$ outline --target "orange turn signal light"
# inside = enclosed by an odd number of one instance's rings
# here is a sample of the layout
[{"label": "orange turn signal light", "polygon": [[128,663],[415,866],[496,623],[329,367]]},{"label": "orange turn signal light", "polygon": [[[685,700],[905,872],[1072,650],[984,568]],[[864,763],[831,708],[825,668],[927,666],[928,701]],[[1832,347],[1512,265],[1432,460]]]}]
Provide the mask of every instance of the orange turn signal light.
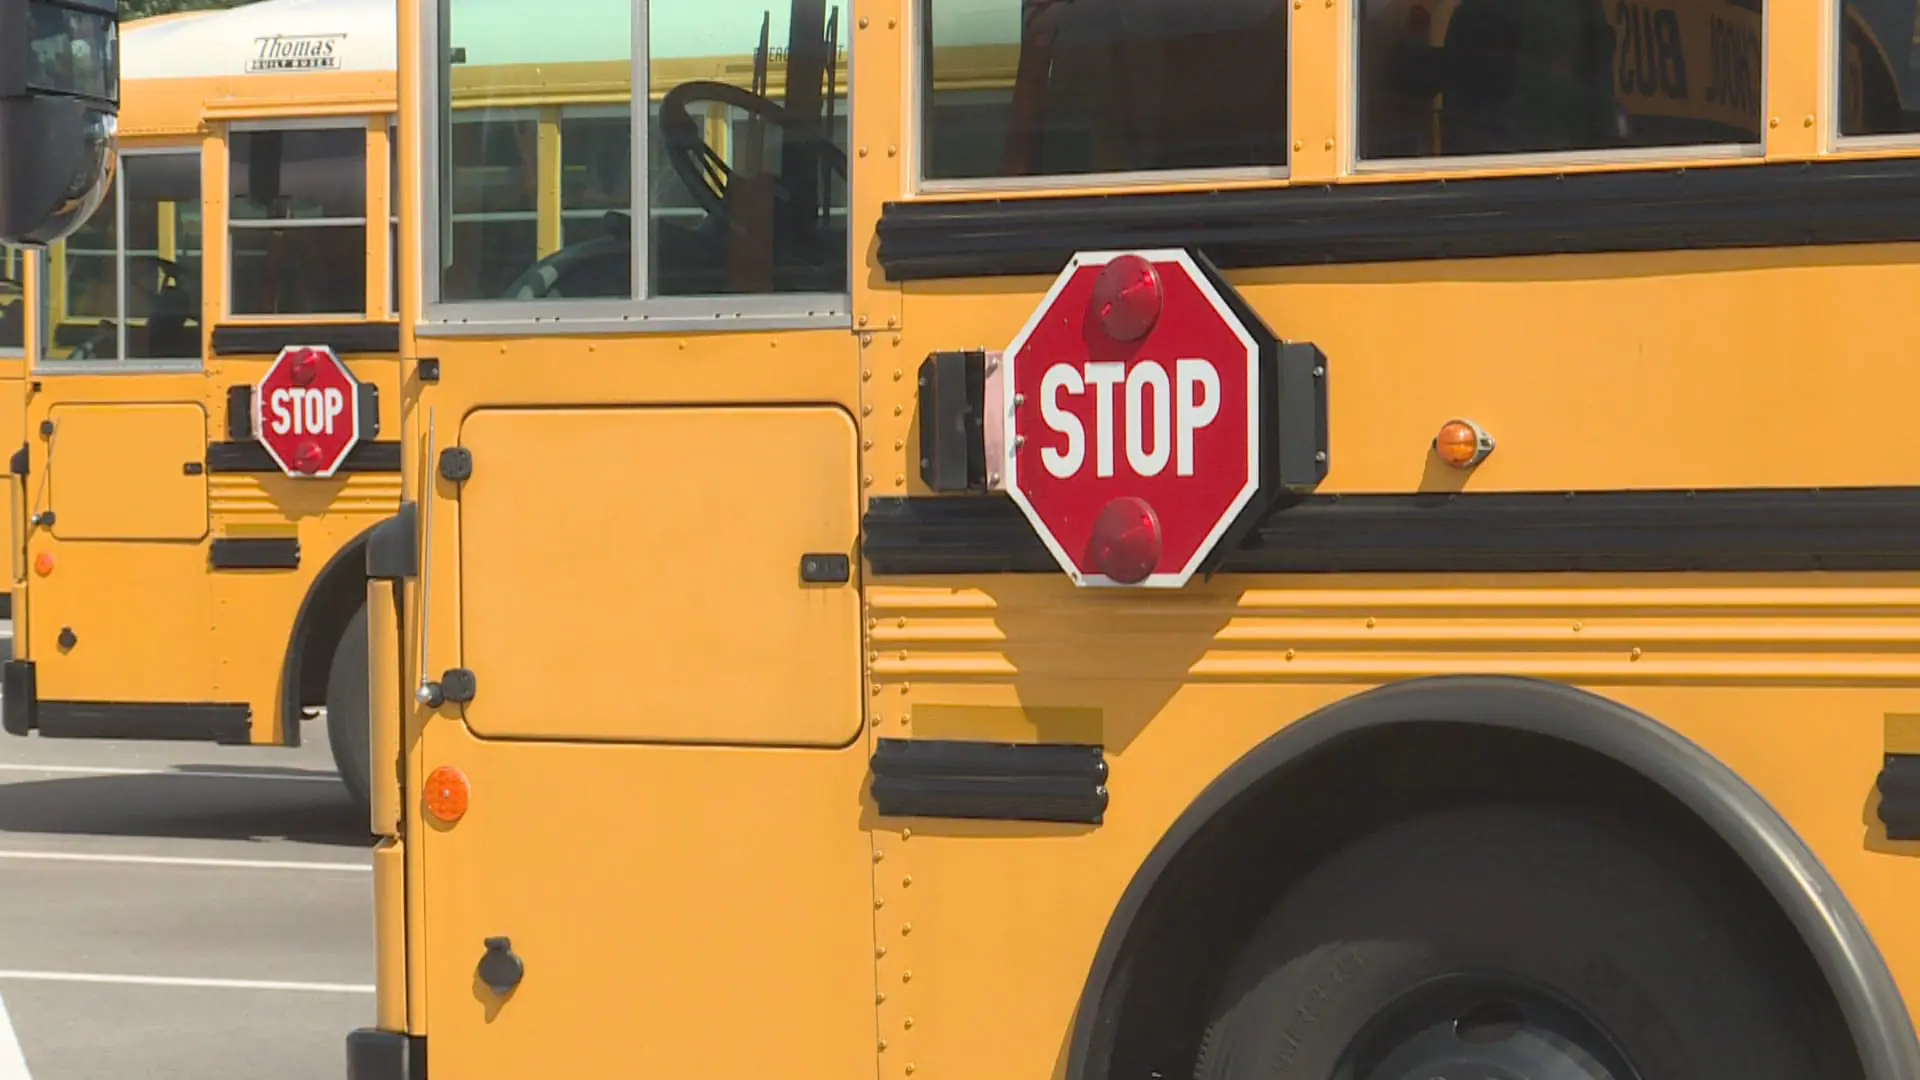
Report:
[{"label": "orange turn signal light", "polygon": [[43,551],[35,557],[34,566],[36,573],[43,577],[50,575],[54,568],[55,560],[51,552]]},{"label": "orange turn signal light", "polygon": [[1467,469],[1479,464],[1493,451],[1495,444],[1492,437],[1470,420],[1456,418],[1446,422],[1435,437],[1433,447],[1438,457],[1446,464],[1457,469]]},{"label": "orange turn signal light", "polygon": [[424,795],[425,808],[435,819],[448,824],[458,823],[467,811],[470,800],[470,785],[464,773],[456,768],[444,765],[434,768],[427,778]]}]

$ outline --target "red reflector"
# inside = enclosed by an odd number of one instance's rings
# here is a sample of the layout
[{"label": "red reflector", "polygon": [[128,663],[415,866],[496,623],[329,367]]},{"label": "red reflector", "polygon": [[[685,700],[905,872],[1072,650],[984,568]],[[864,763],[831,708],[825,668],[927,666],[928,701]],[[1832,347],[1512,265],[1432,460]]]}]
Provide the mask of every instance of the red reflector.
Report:
[{"label": "red reflector", "polygon": [[314,440],[308,439],[300,442],[296,447],[291,464],[295,471],[302,473],[313,473],[319,471],[323,463],[322,450]]},{"label": "red reflector", "polygon": [[1156,270],[1150,262],[1138,255],[1126,254],[1115,258],[1104,267],[1096,279],[1092,293],[1093,312],[1103,331],[1115,341],[1127,342],[1141,338],[1152,328],[1162,311],[1162,287]]},{"label": "red reflector", "polygon": [[1109,579],[1124,584],[1136,584],[1146,579],[1158,563],[1162,547],[1162,533],[1155,511],[1145,500],[1131,495],[1112,500],[1101,510],[1092,527],[1089,545],[1089,562]]},{"label": "red reflector", "polygon": [[320,359],[312,349],[303,349],[292,359],[289,371],[289,376],[292,382],[301,387],[309,386],[318,376]]}]

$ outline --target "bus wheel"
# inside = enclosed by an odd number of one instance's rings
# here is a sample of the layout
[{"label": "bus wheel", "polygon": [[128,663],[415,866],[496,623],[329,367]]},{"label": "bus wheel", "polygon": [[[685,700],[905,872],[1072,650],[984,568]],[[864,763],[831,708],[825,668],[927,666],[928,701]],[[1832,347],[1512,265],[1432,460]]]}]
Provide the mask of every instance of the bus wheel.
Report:
[{"label": "bus wheel", "polygon": [[328,739],[336,767],[352,799],[363,810],[369,806],[370,714],[367,613],[364,604],[350,620],[336,648],[329,675],[326,694]]},{"label": "bus wheel", "polygon": [[1216,997],[1196,1067],[1198,1080],[1505,1078],[1512,1080],[1646,1080],[1713,1075],[1756,1080],[1859,1077],[1857,1058],[1817,1017],[1831,1014],[1782,959],[1794,946],[1744,929],[1756,920],[1742,914],[1743,892],[1690,864],[1674,837],[1628,833],[1597,811],[1538,807],[1475,807],[1418,817],[1371,834],[1331,857],[1284,895],[1254,933]]}]

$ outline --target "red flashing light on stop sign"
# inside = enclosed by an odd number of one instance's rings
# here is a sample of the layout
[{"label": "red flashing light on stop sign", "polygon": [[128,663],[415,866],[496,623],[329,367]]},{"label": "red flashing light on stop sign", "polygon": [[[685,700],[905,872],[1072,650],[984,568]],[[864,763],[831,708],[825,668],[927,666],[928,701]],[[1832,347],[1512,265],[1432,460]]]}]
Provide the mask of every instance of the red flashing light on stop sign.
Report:
[{"label": "red flashing light on stop sign", "polygon": [[1083,253],[1073,259],[1003,355],[1006,488],[1072,581],[1084,585],[1183,586],[1258,493],[1262,475],[1260,418],[1262,355],[1279,345],[1246,307],[1228,304],[1230,285],[1186,251]]}]

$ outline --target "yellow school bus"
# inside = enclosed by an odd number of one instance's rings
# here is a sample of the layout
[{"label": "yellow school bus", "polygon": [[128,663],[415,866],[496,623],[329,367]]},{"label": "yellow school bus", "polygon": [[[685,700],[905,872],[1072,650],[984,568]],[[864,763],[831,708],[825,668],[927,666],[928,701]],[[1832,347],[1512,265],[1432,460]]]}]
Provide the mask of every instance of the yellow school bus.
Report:
[{"label": "yellow school bus", "polygon": [[[392,288],[391,127],[395,102],[392,0],[270,0],[235,10],[160,17],[123,26],[119,169],[99,211],[46,255],[44,348],[34,356],[23,412],[14,400],[14,481],[26,504],[12,589],[17,644],[4,689],[5,728],[16,734],[299,745],[306,717],[325,706],[332,750],[348,790],[365,800],[364,536],[399,505],[397,326]],[[370,392],[360,440],[341,467],[325,479],[285,474],[254,434],[253,389],[283,347],[330,347]]]},{"label": "yellow school bus", "polygon": [[[400,0],[402,509],[368,543],[377,1023],[347,1040],[354,1080],[633,1072],[741,1077],[1324,1078],[1919,1078],[1920,927],[1920,463],[1908,433],[1916,382],[1903,315],[1920,284],[1920,148],[1909,3],[1454,3],[1446,13],[1369,0],[896,0],[559,4],[535,20],[508,0]],[[604,232],[541,257],[523,230],[455,218],[479,169],[534,171],[557,157],[565,191],[612,212]],[[1622,63],[1664,42],[1704,85],[1655,107],[1622,94]],[[551,120],[514,111],[553,84],[597,86]]]}]

